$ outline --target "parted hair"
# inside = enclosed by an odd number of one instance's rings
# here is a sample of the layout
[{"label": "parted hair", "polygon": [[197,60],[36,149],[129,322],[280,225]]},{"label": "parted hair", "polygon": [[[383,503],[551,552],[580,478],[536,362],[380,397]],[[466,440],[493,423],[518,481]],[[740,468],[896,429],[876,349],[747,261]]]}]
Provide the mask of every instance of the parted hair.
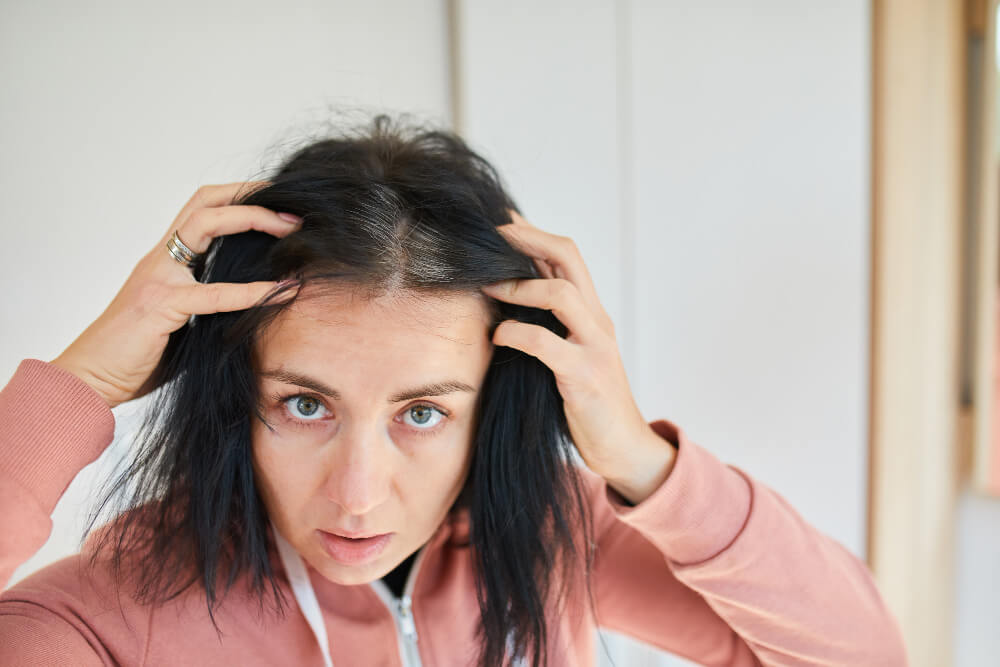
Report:
[{"label": "parted hair", "polygon": [[[375,294],[389,290],[411,290],[426,296],[477,292],[482,286],[506,279],[540,277],[532,259],[508,243],[495,227],[511,221],[509,209],[518,210],[491,164],[453,132],[381,115],[311,141],[285,158],[262,187],[248,188],[231,202],[301,215],[302,227],[283,239],[256,230],[217,238],[193,270],[202,283],[297,279],[304,285],[349,283]],[[252,350],[259,331],[295,299],[279,301],[280,288],[252,309],[194,317],[173,335],[145,390],[157,389],[124,466],[107,480],[86,530],[110,510],[115,519],[104,527],[93,555],[109,552],[116,583],[128,579],[139,602],[150,604],[174,598],[193,585],[203,587],[211,619],[234,584],[244,576],[261,607],[285,613],[272,562],[267,512],[254,481],[251,441],[252,420],[263,419]],[[572,573],[584,572],[591,611],[592,519],[554,375],[541,361],[513,348],[496,345],[478,401],[471,468],[455,506],[468,507],[477,597],[481,615],[479,664],[490,667],[528,658],[534,667],[546,665],[552,603],[565,600]],[[567,330],[551,312],[490,299],[490,337],[501,320],[512,319],[538,324],[566,338]]]}]

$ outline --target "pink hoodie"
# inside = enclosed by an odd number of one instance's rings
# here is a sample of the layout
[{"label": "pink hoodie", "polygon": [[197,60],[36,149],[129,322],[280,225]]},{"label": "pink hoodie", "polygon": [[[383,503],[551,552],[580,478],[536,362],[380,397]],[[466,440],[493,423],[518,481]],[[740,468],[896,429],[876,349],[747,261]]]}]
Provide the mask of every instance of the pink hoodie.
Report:
[{"label": "pink hoodie", "polygon": [[[661,418],[650,425],[679,449],[674,468],[665,482],[646,500],[632,508],[600,477],[583,468],[595,519],[597,551],[593,580],[598,620],[591,618],[579,584],[550,644],[551,665],[595,665],[595,628],[603,626],[704,665],[907,665],[899,625],[886,607],[865,564],[838,543],[806,523],[782,497],[741,470],[724,464],[692,441],[674,424]],[[284,618],[260,616],[242,584],[233,589],[218,613],[221,641],[209,620],[204,595],[193,587],[179,598],[155,607],[137,605],[125,587],[117,600],[114,584],[105,568],[80,572],[91,542],[80,553],[48,565],[0,594],[0,665],[210,665],[463,666],[471,664],[478,613],[469,550],[458,545],[468,534],[468,514],[455,512],[420,551],[400,600],[381,581],[355,586],[338,585],[322,578],[279,538],[272,553],[281,588],[292,604]],[[97,458],[113,439],[114,415],[100,397],[75,376],[45,362],[25,359],[0,395],[0,578],[4,586],[15,569],[42,546],[52,530],[51,510],[80,469]]]}]

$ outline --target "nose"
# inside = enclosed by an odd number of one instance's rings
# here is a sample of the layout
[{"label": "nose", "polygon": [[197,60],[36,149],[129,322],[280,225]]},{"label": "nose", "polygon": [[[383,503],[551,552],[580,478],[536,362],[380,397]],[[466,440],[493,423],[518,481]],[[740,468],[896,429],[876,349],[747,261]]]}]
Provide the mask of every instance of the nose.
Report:
[{"label": "nose", "polygon": [[330,452],[324,492],[328,499],[338,505],[349,515],[364,516],[388,500],[390,492],[392,475],[391,447],[386,444],[387,435],[380,435],[375,428],[342,428],[329,444]]}]

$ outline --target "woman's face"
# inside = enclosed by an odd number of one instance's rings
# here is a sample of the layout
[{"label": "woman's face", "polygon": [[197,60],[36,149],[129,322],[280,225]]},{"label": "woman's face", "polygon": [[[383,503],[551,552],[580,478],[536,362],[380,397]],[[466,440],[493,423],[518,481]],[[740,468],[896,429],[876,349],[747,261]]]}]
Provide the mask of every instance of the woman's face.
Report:
[{"label": "woman's face", "polygon": [[[276,529],[314,569],[330,581],[347,585],[367,583],[384,576],[425,543],[446,516],[464,484],[471,459],[477,400],[492,354],[485,295],[422,298],[410,293],[371,300],[354,295],[347,287],[314,293],[308,288],[263,331],[255,349],[263,414],[271,428],[255,418],[252,429],[255,480]],[[377,553],[371,554],[371,543],[327,537],[323,533],[391,534]]]}]

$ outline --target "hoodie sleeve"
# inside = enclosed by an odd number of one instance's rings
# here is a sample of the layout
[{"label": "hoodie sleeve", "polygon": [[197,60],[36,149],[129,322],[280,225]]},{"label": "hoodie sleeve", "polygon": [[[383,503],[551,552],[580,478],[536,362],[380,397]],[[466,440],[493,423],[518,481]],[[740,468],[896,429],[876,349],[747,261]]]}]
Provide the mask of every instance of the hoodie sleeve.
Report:
[{"label": "hoodie sleeve", "polygon": [[11,380],[0,392],[0,589],[6,588],[14,570],[39,550],[49,537],[52,529],[51,513],[63,493],[82,468],[97,459],[113,440],[115,420],[111,409],[92,388],[72,373],[40,360],[26,359],[20,364]]},{"label": "hoodie sleeve", "polygon": [[693,442],[674,423],[660,419],[649,425],[678,450],[674,467],[665,481],[648,497],[633,507],[602,479],[589,471],[597,542],[593,578],[599,625],[704,665],[750,666],[755,665],[853,665],[906,666],[907,659],[900,629],[883,600],[866,565],[844,547],[806,522],[782,496],[739,469],[725,464]]},{"label": "hoodie sleeve", "polygon": [[[83,467],[95,460],[114,439],[114,417],[108,405],[89,386],[70,372],[37,359],[23,360],[8,384],[0,392],[0,589],[6,589],[14,570],[38,551],[52,532],[51,512],[71,482]],[[78,667],[115,664],[83,620],[61,602],[62,592],[47,591],[39,596],[23,598],[18,586],[0,593],[0,665],[71,665]]]}]

